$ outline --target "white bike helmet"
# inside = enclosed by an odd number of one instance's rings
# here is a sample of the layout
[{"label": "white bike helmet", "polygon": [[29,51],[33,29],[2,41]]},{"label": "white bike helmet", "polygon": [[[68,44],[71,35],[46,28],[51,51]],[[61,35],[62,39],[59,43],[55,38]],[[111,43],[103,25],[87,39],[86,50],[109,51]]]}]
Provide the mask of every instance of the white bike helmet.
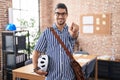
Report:
[{"label": "white bike helmet", "polygon": [[38,67],[43,71],[47,71],[48,65],[48,61],[49,63],[48,59],[49,60],[47,55],[41,55],[38,59]]}]

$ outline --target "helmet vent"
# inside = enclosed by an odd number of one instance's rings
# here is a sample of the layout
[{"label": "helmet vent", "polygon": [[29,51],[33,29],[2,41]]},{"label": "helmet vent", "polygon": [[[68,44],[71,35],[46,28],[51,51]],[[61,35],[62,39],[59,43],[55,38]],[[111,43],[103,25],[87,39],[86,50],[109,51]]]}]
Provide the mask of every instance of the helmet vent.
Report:
[{"label": "helmet vent", "polygon": [[41,61],[41,63],[44,63],[44,61]]},{"label": "helmet vent", "polygon": [[46,60],[44,57],[42,59]]},{"label": "helmet vent", "polygon": [[42,67],[45,67],[45,65],[42,65]]}]

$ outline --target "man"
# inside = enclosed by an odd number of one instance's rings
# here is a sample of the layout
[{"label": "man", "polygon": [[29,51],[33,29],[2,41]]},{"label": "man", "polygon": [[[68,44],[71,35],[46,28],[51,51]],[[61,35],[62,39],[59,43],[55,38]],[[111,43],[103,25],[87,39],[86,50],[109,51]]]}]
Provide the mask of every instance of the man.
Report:
[{"label": "man", "polygon": [[[46,78],[46,80],[75,80],[75,76],[73,71],[70,65],[70,59],[66,54],[64,50],[57,40],[53,34],[50,30],[49,28],[47,29],[41,34],[39,39],[37,43],[33,52],[33,60],[32,58],[33,62],[34,72],[35,72],[40,75],[47,75]],[[73,51],[73,48],[75,41],[77,38],[78,34],[79,26],[73,23],[72,24],[68,29],[68,27],[66,23],[66,20],[68,16],[68,11],[66,5],[62,3],[61,3],[57,4],[57,5],[55,9],[55,20],[56,20],[52,27],[54,28],[54,29],[60,37],[68,49],[71,53],[72,55]],[[37,63],[38,57],[39,57],[41,53],[44,53],[48,55],[49,57],[49,61],[48,70],[47,72],[41,71],[43,70],[38,69]]]}]

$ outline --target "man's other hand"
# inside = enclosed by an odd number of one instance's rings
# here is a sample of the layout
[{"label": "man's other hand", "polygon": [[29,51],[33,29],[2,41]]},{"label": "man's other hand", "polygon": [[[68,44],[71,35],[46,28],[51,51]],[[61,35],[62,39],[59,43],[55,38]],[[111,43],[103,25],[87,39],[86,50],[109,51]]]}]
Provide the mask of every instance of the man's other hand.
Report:
[{"label": "man's other hand", "polygon": [[69,28],[69,30],[68,30],[70,34],[73,38],[77,38],[78,37],[79,27],[77,24],[73,23],[72,24]]}]

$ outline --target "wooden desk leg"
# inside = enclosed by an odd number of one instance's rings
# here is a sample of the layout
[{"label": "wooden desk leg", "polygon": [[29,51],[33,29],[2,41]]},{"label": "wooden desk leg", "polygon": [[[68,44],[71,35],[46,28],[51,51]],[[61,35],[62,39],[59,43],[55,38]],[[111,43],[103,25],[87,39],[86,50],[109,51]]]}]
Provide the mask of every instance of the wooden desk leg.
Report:
[{"label": "wooden desk leg", "polygon": [[95,71],[95,80],[98,80],[98,62],[96,58],[96,60]]},{"label": "wooden desk leg", "polygon": [[13,80],[16,80],[16,77],[14,73],[13,74]]}]

